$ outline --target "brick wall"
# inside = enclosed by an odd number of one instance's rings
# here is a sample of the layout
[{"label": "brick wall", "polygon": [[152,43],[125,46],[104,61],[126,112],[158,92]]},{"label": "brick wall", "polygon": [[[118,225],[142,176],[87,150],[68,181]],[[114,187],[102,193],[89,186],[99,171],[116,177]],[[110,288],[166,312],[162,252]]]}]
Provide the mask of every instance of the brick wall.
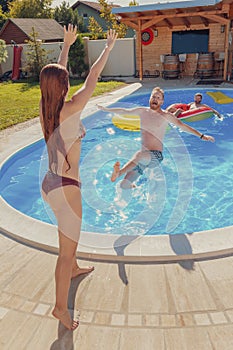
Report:
[{"label": "brick wall", "polygon": [[[151,44],[147,45],[146,46],[142,45],[143,55],[143,72],[148,71],[152,74],[154,74],[155,70],[163,71],[163,65],[161,61],[161,55],[171,54],[172,36],[172,31],[168,28],[158,28],[158,36],[154,38]],[[221,28],[220,24],[212,24],[207,28],[210,30],[209,35],[209,52],[215,52],[216,56],[220,52],[224,52],[225,33],[221,33]],[[196,70],[198,54],[187,54],[186,61],[183,65],[184,70],[183,75],[192,76]],[[139,51],[137,46],[136,55],[136,69],[139,70]],[[195,30],[208,29],[203,26],[193,26],[189,29]],[[186,27],[176,27],[174,31],[186,30]]]}]

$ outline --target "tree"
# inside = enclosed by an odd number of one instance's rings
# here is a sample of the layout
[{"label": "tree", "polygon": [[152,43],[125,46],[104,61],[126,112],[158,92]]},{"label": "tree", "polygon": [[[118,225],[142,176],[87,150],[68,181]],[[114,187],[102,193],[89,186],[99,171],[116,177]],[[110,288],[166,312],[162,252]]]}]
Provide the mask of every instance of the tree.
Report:
[{"label": "tree", "polygon": [[101,38],[99,37],[103,38],[104,37],[103,30],[101,26],[99,24],[95,19],[94,17],[90,17],[89,20],[89,22],[88,29],[91,34],[91,39],[95,39],[94,40]]},{"label": "tree", "polygon": [[64,1],[63,1],[60,6],[55,7],[54,13],[53,15],[55,20],[62,25],[67,25],[70,23],[77,25],[78,31],[78,32],[82,32],[83,30],[83,18],[80,16],[79,15],[77,9],[73,11],[71,7],[70,9],[69,3],[67,3]]},{"label": "tree", "polygon": [[26,66],[24,70],[33,76],[38,80],[39,80],[39,78],[40,72],[43,67],[44,66],[49,63],[48,56],[49,51],[46,51],[46,50],[42,48],[42,41],[38,39],[38,35],[35,31],[34,27],[32,27],[32,33],[30,33],[30,35],[31,39],[26,41],[28,45],[28,49],[26,52]]},{"label": "tree", "polygon": [[78,32],[84,32],[84,21],[82,16],[80,16],[77,9],[71,11],[73,11],[74,18],[73,16],[73,22],[76,26],[77,24]]},{"label": "tree", "polygon": [[1,5],[0,6],[0,29],[1,29],[7,19],[7,15],[3,12]]},{"label": "tree", "polygon": [[88,67],[85,63],[84,60],[85,54],[83,41],[80,35],[79,34],[75,42],[71,47],[69,53],[69,58],[68,63],[71,70],[72,74],[76,75],[79,77],[81,77],[84,72],[86,72],[86,71]]},{"label": "tree", "polygon": [[120,38],[124,38],[126,34],[128,27],[124,24],[118,22],[117,16],[111,13],[112,9],[112,6],[108,5],[107,1],[105,0],[98,0],[101,6],[100,17],[104,18],[107,24],[108,29],[112,28],[118,32],[118,37]]},{"label": "tree", "polygon": [[6,61],[6,60],[8,57],[7,49],[6,48],[6,44],[4,40],[0,39],[0,74],[2,74],[1,63]]},{"label": "tree", "polygon": [[129,6],[139,6],[139,4],[140,3],[136,2],[136,0],[131,0],[129,4]]},{"label": "tree", "polygon": [[10,17],[15,18],[52,18],[52,7],[51,9],[52,0],[13,0],[9,5],[10,12],[9,13]]},{"label": "tree", "polygon": [[8,12],[9,10],[9,3],[13,0],[0,0],[0,6],[2,7],[2,11],[4,12]]},{"label": "tree", "polygon": [[4,40],[0,39],[0,65],[3,61],[4,63],[8,57],[7,49],[6,48],[6,44]]}]

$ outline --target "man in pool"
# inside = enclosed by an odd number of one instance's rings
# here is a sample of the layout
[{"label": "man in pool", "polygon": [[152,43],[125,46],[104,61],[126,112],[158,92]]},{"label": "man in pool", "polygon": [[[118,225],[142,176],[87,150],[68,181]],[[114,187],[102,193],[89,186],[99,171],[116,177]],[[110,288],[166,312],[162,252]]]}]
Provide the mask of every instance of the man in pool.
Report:
[{"label": "man in pool", "polygon": [[175,108],[175,105],[172,105],[167,108],[167,111],[173,113],[176,117],[185,110],[192,110],[201,107],[207,107],[211,109],[215,115],[217,115],[218,118],[222,119],[222,117],[220,113],[211,107],[207,105],[202,103],[202,99],[203,97],[201,93],[199,92],[194,95],[194,101],[186,105],[184,103],[185,109],[177,107],[177,105]]},{"label": "man in pool", "polygon": [[121,187],[124,189],[135,187],[134,183],[143,172],[145,168],[152,168],[157,166],[163,159],[162,150],[163,152],[163,141],[167,126],[170,122],[184,131],[194,135],[205,141],[215,142],[214,138],[211,136],[205,135],[193,128],[177,119],[172,113],[161,109],[161,107],[164,101],[164,92],[160,87],[155,87],[152,92],[149,101],[149,107],[138,107],[130,109],[120,108],[108,108],[101,106],[97,106],[103,111],[121,114],[139,115],[140,119],[141,139],[141,150],[135,153],[132,159],[121,168],[119,162],[115,163],[111,178],[112,183],[120,176],[125,175],[121,183]]}]

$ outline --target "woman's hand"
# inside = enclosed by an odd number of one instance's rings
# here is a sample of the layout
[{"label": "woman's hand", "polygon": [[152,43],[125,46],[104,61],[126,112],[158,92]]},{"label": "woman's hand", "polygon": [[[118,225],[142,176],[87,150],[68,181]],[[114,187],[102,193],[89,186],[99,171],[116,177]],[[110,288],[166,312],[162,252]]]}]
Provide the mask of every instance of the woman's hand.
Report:
[{"label": "woman's hand", "polygon": [[107,33],[107,41],[106,46],[109,50],[110,52],[114,46],[116,40],[118,35],[115,30],[110,29]]},{"label": "woman's hand", "polygon": [[76,41],[77,35],[77,26],[72,26],[74,25],[70,24],[69,23],[68,28],[67,30],[65,25],[64,28],[64,44],[66,44],[70,46]]}]

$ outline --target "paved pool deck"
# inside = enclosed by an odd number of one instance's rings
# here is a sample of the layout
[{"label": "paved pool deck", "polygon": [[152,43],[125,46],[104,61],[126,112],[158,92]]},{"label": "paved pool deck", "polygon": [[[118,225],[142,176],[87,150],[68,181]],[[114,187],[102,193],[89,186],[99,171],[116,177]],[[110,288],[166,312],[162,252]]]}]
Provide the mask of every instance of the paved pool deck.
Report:
[{"label": "paved pool deck", "polygon": [[[2,200],[0,204],[1,219],[0,254],[0,348],[14,350],[70,349],[93,350],[155,350],[188,350],[192,349],[203,350],[213,349],[226,350],[233,350],[233,231],[233,227],[188,235],[179,235],[172,239],[168,236],[162,239],[141,237],[123,240],[119,237],[116,249],[115,239],[102,242],[98,245],[97,237],[91,237],[91,241],[86,241],[82,236],[78,253],[81,266],[93,264],[96,270],[90,275],[77,278],[70,284],[69,307],[75,310],[75,315],[79,314],[80,326],[75,332],[66,331],[50,314],[54,303],[54,272],[56,260],[57,244],[56,232],[51,225],[42,226],[11,208]],[[153,86],[160,86],[164,88],[190,88],[201,89],[194,79],[166,80],[158,79],[147,79],[140,84],[131,78],[128,86],[101,97],[92,99],[86,108],[83,117],[94,112],[97,103],[114,102],[123,96],[137,90],[149,91]],[[1,163],[18,149],[37,140],[42,137],[38,119],[0,133]],[[223,83],[220,88],[232,88],[231,84]]]}]

